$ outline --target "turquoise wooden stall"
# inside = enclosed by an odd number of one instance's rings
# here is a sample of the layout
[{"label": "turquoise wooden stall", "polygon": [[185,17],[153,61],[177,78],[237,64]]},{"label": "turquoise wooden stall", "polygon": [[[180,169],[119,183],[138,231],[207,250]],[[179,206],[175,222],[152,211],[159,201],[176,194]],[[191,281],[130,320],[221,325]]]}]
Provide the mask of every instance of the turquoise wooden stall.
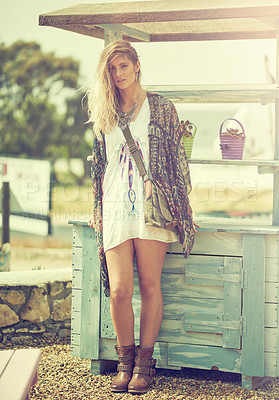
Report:
[{"label": "turquoise wooden stall", "polygon": [[[255,166],[260,174],[273,174],[273,215],[271,224],[251,220],[216,219],[210,218],[197,221],[200,225],[193,250],[189,258],[184,260],[179,244],[170,246],[165,262],[162,277],[162,287],[164,299],[164,317],[155,350],[159,368],[179,369],[185,367],[228,371],[241,374],[243,388],[254,388],[262,383],[266,378],[279,376],[279,327],[278,323],[279,241],[279,6],[279,0],[264,1],[260,0],[211,1],[201,0],[197,3],[189,0],[130,2],[107,4],[84,4],[40,16],[40,25],[52,26],[103,39],[107,43],[117,38],[124,38],[133,41],[153,42],[174,41],[261,39],[277,39],[277,67],[275,83],[262,85],[228,85],[154,86],[147,89],[159,92],[176,102],[207,103],[217,102],[236,103],[258,102],[264,104],[275,103],[275,130],[274,157],[270,160],[252,160],[190,159],[189,163],[225,165],[246,166]],[[92,373],[102,373],[116,357],[114,350],[116,342],[109,311],[109,299],[104,297],[100,281],[100,273],[94,231],[88,227],[86,222],[70,221],[73,226],[73,281],[72,316],[72,354],[92,360]],[[133,300],[138,332],[140,300],[135,267],[135,290]]]}]

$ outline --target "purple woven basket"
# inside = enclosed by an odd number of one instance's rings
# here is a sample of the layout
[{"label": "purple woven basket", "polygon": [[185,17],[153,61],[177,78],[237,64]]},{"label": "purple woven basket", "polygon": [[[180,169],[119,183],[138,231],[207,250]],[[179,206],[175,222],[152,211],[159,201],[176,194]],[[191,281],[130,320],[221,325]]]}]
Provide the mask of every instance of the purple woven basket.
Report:
[{"label": "purple woven basket", "polygon": [[[220,146],[222,154],[222,159],[242,159],[245,140],[246,139],[243,125],[237,120],[233,118],[229,118],[224,120],[220,127]],[[222,132],[223,128],[225,122],[230,120],[237,122],[240,126],[242,131],[237,133]]]}]

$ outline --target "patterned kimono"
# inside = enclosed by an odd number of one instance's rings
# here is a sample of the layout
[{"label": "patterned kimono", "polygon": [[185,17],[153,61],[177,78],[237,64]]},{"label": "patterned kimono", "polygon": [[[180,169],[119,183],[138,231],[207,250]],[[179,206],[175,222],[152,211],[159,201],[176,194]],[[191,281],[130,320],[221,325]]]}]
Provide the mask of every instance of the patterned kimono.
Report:
[{"label": "patterned kimono", "polygon": [[[181,131],[177,112],[172,102],[158,94],[147,92],[147,96],[150,109],[150,122],[148,127],[150,162],[149,169],[153,179],[164,193],[167,199],[171,213],[178,222],[177,230],[184,257],[188,257],[194,243],[194,230],[191,209],[188,196],[191,190],[191,184],[188,164],[184,148],[181,142]],[[102,194],[102,184],[107,164],[104,135],[99,139],[95,134],[92,153],[93,159],[91,169],[91,173],[93,192],[93,218],[101,269],[101,274],[105,295],[109,297],[109,280],[103,244]]]}]

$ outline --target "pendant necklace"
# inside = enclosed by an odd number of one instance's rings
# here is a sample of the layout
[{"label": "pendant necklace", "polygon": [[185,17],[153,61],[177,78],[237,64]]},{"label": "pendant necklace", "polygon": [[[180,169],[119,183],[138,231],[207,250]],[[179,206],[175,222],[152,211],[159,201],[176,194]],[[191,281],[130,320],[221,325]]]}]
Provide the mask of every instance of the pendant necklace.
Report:
[{"label": "pendant necklace", "polygon": [[117,111],[118,117],[118,125],[122,130],[126,128],[127,124],[128,126],[131,120],[132,121],[135,117],[136,110],[138,103],[138,99],[139,101],[140,93],[139,95],[131,110],[124,112],[119,108]]}]

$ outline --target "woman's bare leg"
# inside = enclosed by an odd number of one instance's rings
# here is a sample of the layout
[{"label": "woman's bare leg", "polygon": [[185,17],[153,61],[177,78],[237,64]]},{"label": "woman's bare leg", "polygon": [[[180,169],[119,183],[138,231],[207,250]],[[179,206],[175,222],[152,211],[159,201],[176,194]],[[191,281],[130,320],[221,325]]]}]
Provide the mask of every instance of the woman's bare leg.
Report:
[{"label": "woman's bare leg", "polygon": [[163,313],[163,300],[161,290],[161,274],[168,244],[166,243],[154,240],[134,239],[134,244],[136,252],[138,276],[141,295],[141,308],[140,331],[140,348],[148,348],[153,347],[157,339],[161,324]]},{"label": "woman's bare leg", "polygon": [[130,239],[106,252],[106,258],[110,284],[110,306],[111,316],[117,338],[118,345],[123,346],[129,346],[134,344],[134,315],[131,301],[133,292],[133,271],[134,249],[133,239]]}]

